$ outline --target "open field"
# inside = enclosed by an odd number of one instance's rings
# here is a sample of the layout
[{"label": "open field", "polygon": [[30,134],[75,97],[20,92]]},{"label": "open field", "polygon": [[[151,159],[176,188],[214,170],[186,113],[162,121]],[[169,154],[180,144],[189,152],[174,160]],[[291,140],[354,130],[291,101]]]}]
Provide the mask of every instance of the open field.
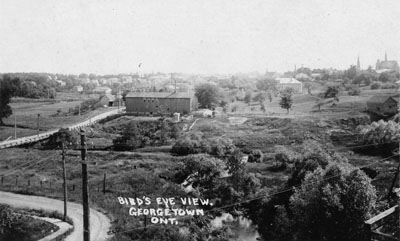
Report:
[{"label": "open field", "polygon": [[[95,110],[81,115],[67,115],[69,108],[74,108],[82,102],[80,101],[71,101],[69,102],[35,102],[31,103],[27,102],[23,102],[11,103],[11,107],[16,110],[12,115],[5,119],[4,122],[8,127],[1,127],[5,131],[0,132],[0,140],[4,140],[10,136],[10,128],[14,127],[14,118],[16,118],[16,124],[19,129],[17,131],[17,137],[28,136],[32,134],[37,134],[38,126],[38,120],[40,131],[45,131],[57,128],[66,127],[102,113],[118,108],[117,107],[101,108]],[[57,114],[57,110],[61,110],[60,114]],[[41,116],[38,118],[38,113]],[[12,129],[12,136],[14,136]]]},{"label": "open field", "polygon": [[[366,103],[373,95],[392,94],[399,94],[396,90],[387,89],[385,90],[374,90],[366,89],[361,91],[360,96],[350,96],[345,93],[339,96],[339,102],[334,106],[330,105],[322,106],[320,111],[316,106],[316,102],[318,99],[318,95],[321,91],[314,91],[312,96],[305,93],[293,95],[293,105],[288,115],[286,110],[279,106],[280,96],[274,96],[271,103],[269,100],[263,102],[265,106],[266,112],[261,111],[259,102],[251,102],[247,104],[242,101],[236,101],[228,104],[231,105],[227,114],[232,115],[274,116],[287,116],[292,118],[299,116],[315,116],[320,117],[341,116],[339,117],[353,116],[358,113],[366,111]],[[236,112],[231,112],[232,107],[236,108]],[[217,109],[222,113],[222,108]]]}]

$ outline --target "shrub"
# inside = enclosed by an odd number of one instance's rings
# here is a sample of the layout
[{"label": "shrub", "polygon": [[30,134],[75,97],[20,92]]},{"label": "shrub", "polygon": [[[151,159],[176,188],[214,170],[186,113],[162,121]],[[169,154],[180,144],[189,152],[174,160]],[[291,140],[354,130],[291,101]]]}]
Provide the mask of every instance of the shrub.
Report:
[{"label": "shrub", "polygon": [[263,158],[263,154],[260,150],[256,149],[257,150],[252,150],[249,155],[248,158],[248,162],[254,162],[258,163],[262,162]]},{"label": "shrub", "polygon": [[279,146],[275,146],[275,165],[278,166],[287,166],[287,164],[291,164],[295,162],[296,158],[296,153],[290,150],[283,146],[277,145]]},{"label": "shrub", "polygon": [[187,135],[180,138],[172,147],[171,152],[180,155],[185,155],[202,153],[206,153],[211,155],[220,156],[228,155],[234,152],[235,147],[231,139],[224,137],[211,137],[207,138],[202,135],[202,133],[191,133]]},{"label": "shrub", "polygon": [[376,81],[371,84],[371,89],[380,89],[382,85],[382,83],[380,82]]},{"label": "shrub", "polygon": [[356,96],[360,95],[361,91],[359,88],[352,86],[354,87],[351,87],[348,91],[348,95],[352,96]]},{"label": "shrub", "polygon": [[396,89],[398,86],[394,83],[384,83],[383,85],[382,83],[381,89]]}]

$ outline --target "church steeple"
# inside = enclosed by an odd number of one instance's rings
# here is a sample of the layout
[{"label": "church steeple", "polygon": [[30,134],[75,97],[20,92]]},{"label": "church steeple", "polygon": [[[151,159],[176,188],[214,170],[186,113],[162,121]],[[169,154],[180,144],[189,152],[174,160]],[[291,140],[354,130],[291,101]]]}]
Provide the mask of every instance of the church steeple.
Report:
[{"label": "church steeple", "polygon": [[357,62],[357,70],[361,70],[360,61],[360,60],[358,55]]},{"label": "church steeple", "polygon": [[387,54],[385,50],[385,61],[387,61]]}]

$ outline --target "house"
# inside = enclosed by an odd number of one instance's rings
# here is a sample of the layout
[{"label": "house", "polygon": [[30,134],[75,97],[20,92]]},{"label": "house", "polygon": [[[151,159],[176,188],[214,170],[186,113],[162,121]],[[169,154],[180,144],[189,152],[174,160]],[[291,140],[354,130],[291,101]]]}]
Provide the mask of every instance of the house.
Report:
[{"label": "house", "polygon": [[276,80],[278,81],[277,85],[277,89],[279,90],[283,90],[287,88],[289,88],[293,89],[295,93],[301,93],[302,91],[302,83],[294,78],[277,78]]},{"label": "house", "polygon": [[131,92],[125,97],[126,112],[129,114],[133,114],[137,115],[144,114],[144,115],[151,114],[149,115],[158,114],[171,114],[176,112],[183,114],[187,114],[197,109],[198,102],[196,98],[193,93],[169,92]]},{"label": "house", "polygon": [[114,96],[110,94],[106,94],[100,97],[98,102],[95,105],[95,107],[112,106],[114,105],[115,100],[116,100]]},{"label": "house", "polygon": [[398,100],[399,96],[389,95],[376,95],[372,97],[367,101],[367,108],[369,112],[383,117],[388,117],[396,114],[398,109]]},{"label": "house", "polygon": [[74,86],[73,89],[74,92],[82,92],[83,91],[83,87],[79,85],[78,86]]},{"label": "house", "polygon": [[64,87],[66,86],[66,82],[61,80],[55,80],[58,84],[59,86]]},{"label": "house", "polygon": [[93,91],[93,93],[102,95],[111,94],[111,90],[112,91],[109,87],[103,86],[99,87],[96,87]]}]

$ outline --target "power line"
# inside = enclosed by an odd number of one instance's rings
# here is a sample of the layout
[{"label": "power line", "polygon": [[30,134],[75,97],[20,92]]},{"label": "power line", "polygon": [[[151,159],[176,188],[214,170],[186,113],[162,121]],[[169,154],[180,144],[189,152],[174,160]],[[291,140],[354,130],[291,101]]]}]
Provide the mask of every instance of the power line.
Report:
[{"label": "power line", "polygon": [[[264,199],[263,198],[275,196],[283,193],[291,191],[295,188],[299,187],[304,184],[299,184],[287,188],[283,190],[272,193],[271,194],[267,194],[257,197],[243,201],[232,204],[227,205],[220,207],[216,207],[212,209],[206,211],[205,213],[209,213],[213,211],[239,205],[245,203],[246,203],[260,199]],[[367,165],[359,166],[356,168],[363,168],[371,166],[388,159],[392,158],[396,156],[399,156],[399,154],[395,154],[395,155],[390,156],[377,161],[374,163],[367,164]],[[155,224],[151,224],[153,225],[149,225],[146,227],[142,227],[123,231],[119,232],[115,232],[115,234],[131,232],[131,231],[140,230],[149,227],[157,225]],[[338,175],[333,175],[322,179],[322,181],[326,181],[332,179],[341,175],[342,174],[336,174]],[[177,221],[182,220],[193,217],[191,216],[185,216],[187,217],[177,218]],[[313,183],[309,183],[309,184],[313,184],[316,182],[311,182]]]}]

